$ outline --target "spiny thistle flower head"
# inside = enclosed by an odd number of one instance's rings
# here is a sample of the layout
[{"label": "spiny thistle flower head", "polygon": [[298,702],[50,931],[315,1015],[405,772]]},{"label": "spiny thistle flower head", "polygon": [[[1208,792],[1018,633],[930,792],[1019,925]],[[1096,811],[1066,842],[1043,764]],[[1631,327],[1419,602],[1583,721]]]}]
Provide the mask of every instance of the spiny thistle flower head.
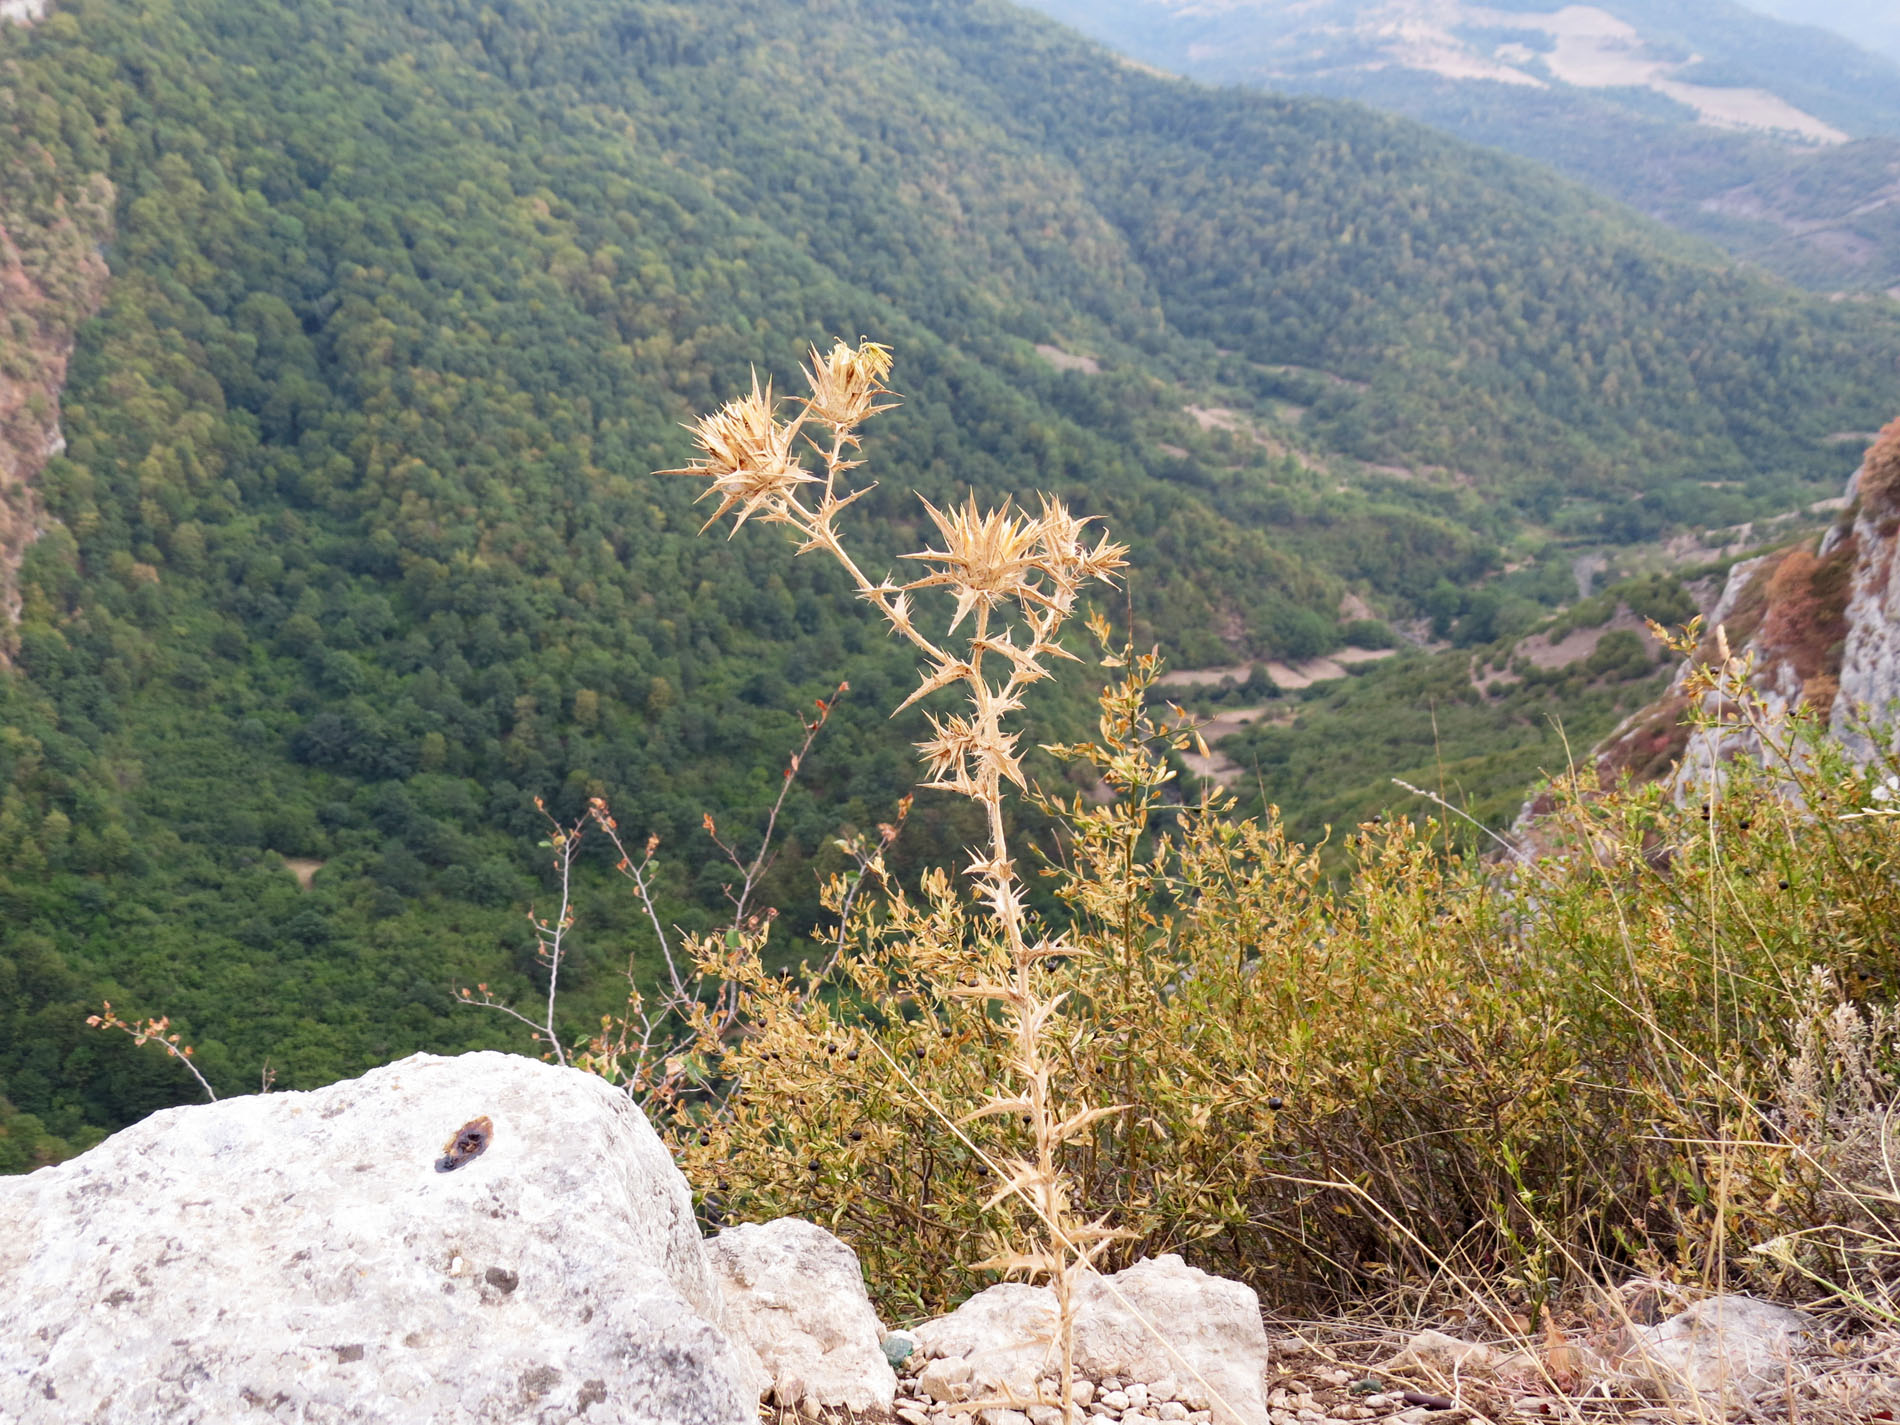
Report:
[{"label": "spiny thistle flower head", "polygon": [[868,417],[891,408],[896,402],[878,400],[891,394],[882,382],[891,369],[892,357],[890,347],[867,341],[854,348],[838,340],[828,355],[821,354],[815,345],[811,350],[811,365],[804,370],[813,393],[806,404],[810,416],[832,429],[837,436],[855,443],[851,432]]},{"label": "spiny thistle flower head", "polygon": [[1124,563],[1125,548],[1104,538],[1090,551],[1081,540],[1087,521],[1076,519],[1058,502],[1045,499],[1040,515],[1032,517],[1016,512],[1007,500],[999,507],[983,512],[972,495],[962,507],[945,512],[926,501],[922,503],[946,544],[943,550],[927,549],[904,557],[935,565],[932,572],[906,587],[948,586],[958,597],[950,628],[952,632],[975,606],[990,608],[1012,599],[1027,611],[1034,606],[1069,609],[1079,584],[1095,578],[1109,580]]},{"label": "spiny thistle flower head", "polygon": [[790,453],[800,422],[780,423],[774,415],[775,404],[769,381],[762,391],[755,371],[751,393],[730,402],[690,427],[702,455],[683,469],[665,473],[703,477],[710,483],[701,498],[718,496],[720,503],[705,527],[709,527],[735,507],[739,509],[734,531],[756,513],[767,522],[784,522],[787,502],[798,485],[817,479],[799,466]]}]

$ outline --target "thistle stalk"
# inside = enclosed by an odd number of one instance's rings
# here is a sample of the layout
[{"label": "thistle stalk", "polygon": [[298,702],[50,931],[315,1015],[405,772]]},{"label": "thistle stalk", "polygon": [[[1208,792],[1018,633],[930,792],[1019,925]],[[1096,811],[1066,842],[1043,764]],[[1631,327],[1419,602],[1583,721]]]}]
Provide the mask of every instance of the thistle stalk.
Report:
[{"label": "thistle stalk", "polygon": [[[1039,969],[1045,960],[1078,952],[1061,934],[1035,934],[1026,913],[1004,817],[1005,782],[1026,790],[1015,733],[1005,727],[1029,686],[1050,676],[1050,663],[1071,657],[1059,639],[1083,585],[1112,580],[1127,551],[1107,538],[1085,541],[1087,523],[1045,496],[1034,515],[1004,504],[982,509],[974,497],[945,511],[923,501],[943,546],[902,556],[922,566],[916,578],[872,580],[849,553],[837,529],[838,515],[871,487],[846,488],[862,422],[894,405],[884,381],[892,364],[888,347],[838,343],[804,369],[811,395],[792,399],[790,419],[779,420],[779,401],[754,377],[751,391],[691,426],[700,455],[677,474],[703,479],[718,504],[708,526],[732,512],[734,532],[749,519],[788,525],[799,537],[799,552],[823,551],[838,563],[859,594],[927,661],[917,686],[897,712],[943,690],[961,690],[966,712],[927,715],[933,735],[918,745],[930,787],[965,796],[983,808],[989,838],[966,870],[989,930],[979,935],[971,984],[944,985],[943,993],[994,1003],[1009,1041],[1014,1081],[968,1117],[1021,1117],[1030,1131],[1029,1153],[997,1160],[1002,1183],[986,1206],[1019,1201],[1039,1226],[1034,1240],[980,1265],[1051,1282],[1058,1309],[1059,1401],[1020,1397],[1013,1391],[974,1405],[1061,1405],[1066,1420],[1078,1417],[1072,1398],[1075,1286],[1118,1231],[1076,1218],[1062,1164],[1063,1149],[1122,1107],[1077,1106],[1064,1116],[1045,1039],[1065,997],[1043,994]],[[918,628],[916,597],[934,589],[951,595],[955,604],[941,643]],[[824,469],[815,475],[800,464],[799,436]],[[828,443],[811,433],[813,426],[830,430]]]}]

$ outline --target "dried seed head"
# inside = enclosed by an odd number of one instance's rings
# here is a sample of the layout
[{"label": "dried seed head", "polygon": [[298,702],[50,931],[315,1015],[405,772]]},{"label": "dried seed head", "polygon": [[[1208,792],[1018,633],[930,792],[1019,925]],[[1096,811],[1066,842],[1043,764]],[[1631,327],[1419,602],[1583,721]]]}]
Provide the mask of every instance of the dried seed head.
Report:
[{"label": "dried seed head", "polygon": [[855,444],[850,433],[869,416],[891,408],[894,402],[879,402],[879,398],[890,394],[882,383],[891,368],[891,349],[875,342],[865,342],[855,349],[839,340],[828,355],[821,355],[815,345],[811,350],[811,364],[805,371],[813,393],[806,406],[812,417],[832,429],[835,434]]},{"label": "dried seed head", "polygon": [[769,382],[762,391],[754,374],[752,392],[732,401],[690,427],[702,455],[685,468],[665,473],[702,477],[710,482],[702,498],[718,495],[720,502],[706,528],[736,507],[740,510],[734,531],[756,513],[766,522],[785,522],[786,503],[798,485],[813,482],[816,478],[797,465],[790,452],[800,422],[781,424],[772,413],[775,405]]},{"label": "dried seed head", "polygon": [[999,508],[981,512],[972,496],[963,508],[945,513],[925,500],[923,504],[947,546],[942,550],[927,549],[903,557],[933,564],[933,571],[908,587],[948,586],[957,596],[957,606],[949,628],[953,631],[978,603],[989,608],[1008,598],[1022,599],[1033,587],[1042,534],[1037,522],[1014,512],[1007,501]]}]

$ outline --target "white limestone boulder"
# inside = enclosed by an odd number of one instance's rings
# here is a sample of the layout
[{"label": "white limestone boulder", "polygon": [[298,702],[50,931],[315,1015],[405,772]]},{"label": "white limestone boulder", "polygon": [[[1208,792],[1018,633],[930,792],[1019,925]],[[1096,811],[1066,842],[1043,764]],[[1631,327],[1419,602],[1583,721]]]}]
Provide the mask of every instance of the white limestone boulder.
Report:
[{"label": "white limestone boulder", "polygon": [[[757,1361],[722,1332],[722,1299],[696,1228],[686,1183],[637,1107],[597,1077],[515,1056],[481,1052],[451,1059],[419,1055],[321,1090],[244,1098],[158,1113],[69,1163],[0,1182],[0,1420],[37,1425],[89,1420],[207,1424],[265,1419],[334,1422],[588,1421],[664,1425],[735,1425],[756,1420]],[[452,1134],[483,1117],[493,1126],[486,1148],[450,1172],[436,1167]]]},{"label": "white limestone boulder", "polygon": [[1823,1341],[1818,1322],[1806,1313],[1737,1293],[1704,1299],[1661,1324],[1636,1330],[1634,1347],[1624,1368],[1676,1396],[1701,1395],[1731,1404],[1785,1387],[1792,1364]]},{"label": "white limestone boulder", "polygon": [[746,1224],[727,1229],[707,1242],[709,1257],[725,1298],[728,1329],[756,1351],[773,1383],[776,1402],[815,1417],[822,1408],[845,1409],[859,1418],[889,1418],[895,1401],[896,1375],[881,1345],[882,1330],[867,1295],[856,1254],[829,1231],[799,1218],[782,1218],[763,1225]]},{"label": "white limestone boulder", "polygon": [[[1268,1425],[1265,1380],[1269,1347],[1256,1294],[1243,1284],[1206,1274],[1171,1254],[1142,1261],[1112,1276],[1089,1278],[1078,1288],[1075,1361],[1078,1372],[1094,1380],[1109,1378],[1144,1384],[1172,1379],[1180,1399],[1198,1409],[1210,1409],[1219,1425]],[[1056,1344],[1057,1309],[1051,1289],[1005,1282],[976,1295],[951,1314],[914,1328],[922,1349],[931,1358],[965,1360],[975,1391],[1005,1388],[1023,1396],[1059,1371],[1060,1354]]]}]

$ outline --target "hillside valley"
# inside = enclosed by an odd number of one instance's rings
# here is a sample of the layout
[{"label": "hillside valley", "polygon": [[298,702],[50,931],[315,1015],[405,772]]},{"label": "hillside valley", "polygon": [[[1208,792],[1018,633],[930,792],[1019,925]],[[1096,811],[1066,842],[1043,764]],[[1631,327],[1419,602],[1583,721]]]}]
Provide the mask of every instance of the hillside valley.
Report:
[{"label": "hillside valley", "polygon": [[1177,0],[1035,0],[1035,5],[1147,64],[1210,81],[1348,98],[1426,122],[1457,137],[1542,161],[1600,191],[1800,285],[1825,291],[1882,293],[1900,284],[1900,62],[1817,28],[1799,6],[1777,19],[1726,0],[1611,0],[1603,5],[1477,4],[1461,0],[1332,0],[1316,5],[1285,6],[1254,0],[1208,7]]},{"label": "hillside valley", "polygon": [[[884,822],[913,785],[922,711],[891,717],[914,672],[837,576],[757,527],[705,537],[682,466],[689,421],[761,380],[793,390],[811,345],[863,336],[891,344],[902,401],[863,449],[878,487],[853,508],[868,558],[887,563],[933,537],[920,503],[1052,492],[1129,544],[1133,577],[1102,609],[1177,670],[1247,669],[1205,709],[1299,702],[1301,726],[1263,718],[1238,765],[1303,834],[1409,801],[1388,776],[1445,762],[1480,820],[1507,820],[1526,784],[1655,694],[1662,665],[1624,640],[1494,695],[1473,685],[1472,658],[1604,599],[1677,611],[1719,552],[1699,534],[1817,518],[1900,392],[1900,305],[1808,297],[1537,168],[1348,103],[1210,88],[1136,69],[1046,19],[1002,3],[353,0],[58,0],[30,24],[0,23],[0,423],[17,602],[0,707],[0,1168],[28,1168],[196,1091],[181,1067],[84,1026],[105,999],[127,1015],[168,1014],[220,1090],[318,1085],[413,1051],[526,1046],[513,1025],[455,1002],[463,985],[521,998],[541,988],[527,908],[547,905],[546,824],[605,797],[634,843],[656,837],[658,915],[698,930],[723,924],[730,871],[709,851],[703,817],[747,844],[765,823],[812,702],[850,684],[787,793],[762,897],[781,911],[773,943],[796,960],[842,836]],[[576,952],[563,981],[577,1034],[655,970],[644,914],[591,850],[580,866]],[[900,880],[957,858],[968,814],[923,794],[891,858]],[[1100,671],[1088,665],[1030,696],[1031,743],[1085,732]],[[1086,791],[1082,774],[1032,760],[1038,778]],[[1322,658],[1349,676],[1295,685]],[[1370,706],[1404,709],[1363,738]]]}]

